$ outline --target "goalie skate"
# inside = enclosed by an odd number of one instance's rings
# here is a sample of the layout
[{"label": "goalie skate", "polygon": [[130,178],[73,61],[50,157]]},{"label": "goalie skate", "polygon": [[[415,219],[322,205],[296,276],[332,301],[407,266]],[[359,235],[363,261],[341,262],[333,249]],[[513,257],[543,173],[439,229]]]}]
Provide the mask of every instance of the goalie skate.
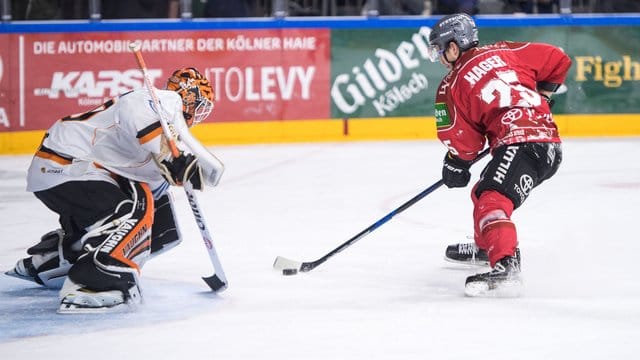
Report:
[{"label": "goalie skate", "polygon": [[51,288],[60,288],[67,275],[68,270],[72,265],[66,261],[58,261],[58,253],[49,253],[41,255],[35,255],[19,260],[14,267],[14,268],[5,272],[6,275],[36,283]]},{"label": "goalie skate", "polygon": [[35,270],[33,266],[30,258],[26,258],[18,261],[14,267],[14,268],[5,272],[5,275],[11,276],[20,279],[29,281],[36,282],[35,277]]},{"label": "goalie skate", "polygon": [[64,237],[64,232],[61,228],[44,234],[39,243],[29,248],[26,252],[31,256],[18,260],[14,268],[5,272],[6,275],[24,280],[31,281],[50,288],[60,288],[65,280],[68,271],[71,266],[69,258],[73,258],[73,252],[64,250],[62,244]]},{"label": "goalie skate", "polygon": [[137,285],[132,286],[126,293],[119,290],[99,291],[92,291],[76,284],[68,278],[60,292],[61,303],[57,311],[60,314],[89,314],[123,312],[127,312],[135,310],[142,302],[142,295]]},{"label": "goalie skate", "polygon": [[466,280],[465,287],[465,295],[471,297],[517,297],[521,295],[522,287],[519,258],[515,257],[507,256],[497,262],[493,269],[489,272],[469,276]]}]

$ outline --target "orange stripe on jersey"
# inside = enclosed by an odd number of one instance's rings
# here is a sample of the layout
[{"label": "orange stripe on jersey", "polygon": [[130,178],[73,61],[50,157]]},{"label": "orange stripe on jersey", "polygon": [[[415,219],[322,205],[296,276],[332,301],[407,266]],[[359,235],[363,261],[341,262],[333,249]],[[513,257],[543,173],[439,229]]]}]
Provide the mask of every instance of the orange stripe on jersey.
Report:
[{"label": "orange stripe on jersey", "polygon": [[144,144],[152,140],[156,137],[161,135],[162,133],[162,128],[158,128],[150,132],[139,138],[139,142],[140,144]]},{"label": "orange stripe on jersey", "polygon": [[93,165],[98,169],[104,170],[108,172],[110,177],[114,180],[119,181],[117,180],[121,177],[118,174],[114,173],[107,169],[99,163],[93,162]]},{"label": "orange stripe on jersey", "polygon": [[51,160],[61,165],[70,165],[72,162],[72,160],[51,152],[47,152],[40,150],[38,150],[35,155],[35,156],[46,159]]},{"label": "orange stripe on jersey", "polygon": [[[138,248],[141,244],[147,244],[150,246],[151,229],[153,224],[154,204],[152,193],[147,183],[139,183],[144,192],[146,208],[143,216],[133,229],[129,232],[110,253],[112,257],[133,268],[140,272],[140,268],[135,262],[131,261],[131,258],[141,252],[140,250],[136,251],[136,254],[132,254],[132,250]],[[141,239],[142,236],[145,236],[146,232],[148,237],[147,239]]]},{"label": "orange stripe on jersey", "polygon": [[140,144],[144,144],[152,140],[157,136],[162,135],[162,127],[159,121],[157,121],[138,131],[136,136],[139,140]]}]

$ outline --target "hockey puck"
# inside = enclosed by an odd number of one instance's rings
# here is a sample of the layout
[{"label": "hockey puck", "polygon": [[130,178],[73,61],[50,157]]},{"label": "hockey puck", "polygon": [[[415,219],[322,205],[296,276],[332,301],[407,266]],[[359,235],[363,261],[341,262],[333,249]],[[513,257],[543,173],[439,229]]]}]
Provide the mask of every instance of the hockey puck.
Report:
[{"label": "hockey puck", "polygon": [[297,269],[283,269],[282,272],[283,275],[296,275],[298,271]]}]

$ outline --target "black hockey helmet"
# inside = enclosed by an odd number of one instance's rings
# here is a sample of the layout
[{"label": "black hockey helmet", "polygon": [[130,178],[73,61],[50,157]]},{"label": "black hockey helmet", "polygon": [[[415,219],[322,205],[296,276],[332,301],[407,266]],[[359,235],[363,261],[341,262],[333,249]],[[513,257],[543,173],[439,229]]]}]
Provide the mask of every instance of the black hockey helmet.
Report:
[{"label": "black hockey helmet", "polygon": [[438,21],[433,27],[429,37],[429,42],[431,49],[430,56],[432,61],[437,62],[440,54],[445,50],[450,42],[454,41],[463,52],[478,45],[479,41],[477,28],[472,17],[464,13],[459,13],[445,16]]}]

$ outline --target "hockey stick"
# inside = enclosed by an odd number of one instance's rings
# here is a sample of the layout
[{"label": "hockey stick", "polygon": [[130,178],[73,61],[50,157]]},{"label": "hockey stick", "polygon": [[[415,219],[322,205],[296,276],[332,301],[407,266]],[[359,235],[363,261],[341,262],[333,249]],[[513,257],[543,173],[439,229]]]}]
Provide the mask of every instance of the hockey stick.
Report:
[{"label": "hockey stick", "polygon": [[[187,182],[183,186],[187,198],[209,256],[214,269],[214,274],[208,277],[202,278],[214,292],[223,292],[228,286],[228,282],[214,246],[212,240],[209,230],[199,203],[191,183]],[[179,137],[179,132],[172,120],[167,120],[161,110],[161,105],[149,76],[146,64],[143,57],[139,43],[132,43],[129,47],[134,54],[140,70],[142,72],[145,84],[151,96],[153,103],[157,110],[162,128],[170,148],[172,156],[176,157],[180,156],[180,151],[177,146],[177,140]]]},{"label": "hockey stick", "polygon": [[[340,245],[315,261],[303,262],[293,260],[278,256],[273,265],[274,269],[282,271],[284,275],[293,275],[299,272],[308,272],[322,264],[330,258],[352,245],[387,222],[419,201],[423,198],[443,185],[444,181],[441,179],[383,217],[350,239]],[[487,148],[480,153],[470,164],[474,164],[488,154],[491,149]]]}]

